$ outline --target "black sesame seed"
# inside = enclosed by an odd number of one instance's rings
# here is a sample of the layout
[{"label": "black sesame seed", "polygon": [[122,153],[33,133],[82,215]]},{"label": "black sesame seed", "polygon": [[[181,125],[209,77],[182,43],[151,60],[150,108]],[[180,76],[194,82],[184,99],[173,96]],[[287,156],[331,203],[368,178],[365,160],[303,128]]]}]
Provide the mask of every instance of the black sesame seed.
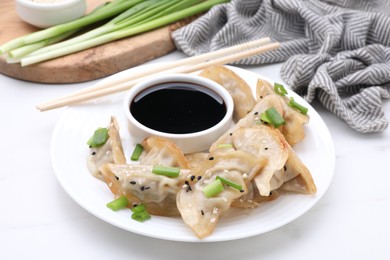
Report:
[{"label": "black sesame seed", "polygon": [[130,181],[130,184],[135,185],[137,183],[134,181]]},{"label": "black sesame seed", "polygon": [[263,148],[266,150],[268,150],[268,147]]},{"label": "black sesame seed", "polygon": [[92,155],[96,155],[96,152],[94,151],[93,150]]},{"label": "black sesame seed", "polygon": [[232,134],[234,133],[229,133],[230,136],[234,135]]},{"label": "black sesame seed", "polygon": [[150,189],[150,187],[145,187],[145,191],[146,190]]},{"label": "black sesame seed", "polygon": [[191,181],[195,181],[194,180],[196,176],[194,175],[193,175],[190,177]]},{"label": "black sesame seed", "polygon": [[190,185],[188,185],[186,191],[187,192],[192,191],[192,189]]},{"label": "black sesame seed", "polygon": [[245,191],[242,189],[239,191],[242,193]]},{"label": "black sesame seed", "polygon": [[144,185],[143,187],[142,185],[140,189],[142,190],[140,191],[142,191],[146,190],[145,189]]},{"label": "black sesame seed", "polygon": [[184,183],[187,185],[189,185],[189,182],[186,180]]},{"label": "black sesame seed", "polygon": [[258,115],[258,112],[255,112],[254,115]]},{"label": "black sesame seed", "polygon": [[287,168],[284,164],[284,171],[288,170],[287,169]]},{"label": "black sesame seed", "polygon": [[261,95],[258,97],[263,98],[263,96]]},{"label": "black sesame seed", "polygon": [[119,180],[119,177],[117,176],[115,176],[116,180]]},{"label": "black sesame seed", "polygon": [[198,181],[203,177],[199,175],[198,177],[197,175],[197,179]]},{"label": "black sesame seed", "polygon": [[214,160],[214,157],[210,157],[209,160]]},{"label": "black sesame seed", "polygon": [[204,215],[204,211],[202,210],[201,209],[201,214]]}]

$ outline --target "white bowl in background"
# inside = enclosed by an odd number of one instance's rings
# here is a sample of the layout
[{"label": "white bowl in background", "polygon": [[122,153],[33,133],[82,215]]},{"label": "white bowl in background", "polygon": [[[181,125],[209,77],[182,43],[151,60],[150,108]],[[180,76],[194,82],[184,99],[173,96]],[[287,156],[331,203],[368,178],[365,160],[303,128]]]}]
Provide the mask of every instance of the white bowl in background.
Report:
[{"label": "white bowl in background", "polygon": [[[185,153],[193,153],[208,150],[212,143],[229,130],[233,124],[233,113],[234,105],[233,100],[229,92],[224,87],[209,79],[193,74],[166,74],[151,77],[133,86],[127,93],[123,101],[123,109],[128,121],[130,135],[136,142],[140,142],[145,138],[152,136],[157,136],[166,138],[172,141]],[[150,87],[169,82],[185,82],[194,84],[211,91],[217,94],[219,98],[222,98],[226,111],[219,122],[206,129],[188,133],[174,133],[162,132],[148,127],[138,121],[130,110],[130,106],[134,99],[139,94],[143,92]]]},{"label": "white bowl in background", "polygon": [[54,2],[47,1],[47,2],[41,0],[35,2],[31,0],[15,0],[16,7],[16,11],[20,18],[24,21],[30,24],[40,28],[45,28],[64,23],[74,20],[81,17],[85,14],[87,5],[85,0],[58,0]]}]

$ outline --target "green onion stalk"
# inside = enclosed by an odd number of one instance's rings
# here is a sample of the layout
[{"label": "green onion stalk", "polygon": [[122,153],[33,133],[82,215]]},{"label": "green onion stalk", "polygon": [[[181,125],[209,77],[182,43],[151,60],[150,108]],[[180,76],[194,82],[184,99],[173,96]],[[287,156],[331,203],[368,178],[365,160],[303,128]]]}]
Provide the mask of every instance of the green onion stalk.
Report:
[{"label": "green onion stalk", "polygon": [[[161,27],[206,11],[215,5],[227,2],[230,0],[125,0],[115,0],[90,14],[71,22],[56,26],[21,37],[6,43],[0,47],[1,53],[9,53],[11,60],[20,61],[22,66],[26,66],[70,54],[84,50],[117,40],[135,35]],[[38,47],[38,42],[45,41],[85,26],[111,17],[111,20],[103,25],[78,36],[64,41],[57,40],[49,42],[41,43],[43,48]],[[30,46],[26,51],[25,46],[30,44],[36,44],[36,46]],[[20,50],[14,50],[19,48],[23,48]]]},{"label": "green onion stalk", "polygon": [[23,46],[26,45],[42,41],[62,34],[73,30],[82,28],[95,23],[112,17],[118,15],[126,10],[142,1],[143,0],[115,0],[103,6],[102,6],[89,14],[75,20],[62,24],[50,27],[46,29],[35,32],[12,40],[4,44],[0,48],[0,54],[4,54],[10,51]]}]

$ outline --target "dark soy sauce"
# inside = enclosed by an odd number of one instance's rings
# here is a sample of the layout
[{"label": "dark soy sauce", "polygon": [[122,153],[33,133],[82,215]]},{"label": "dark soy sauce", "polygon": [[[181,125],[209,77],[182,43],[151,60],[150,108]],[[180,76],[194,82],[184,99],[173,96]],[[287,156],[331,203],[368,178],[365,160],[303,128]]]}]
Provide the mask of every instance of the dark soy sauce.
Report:
[{"label": "dark soy sauce", "polygon": [[177,134],[183,134],[197,132],[207,129],[217,124],[222,120],[226,113],[226,106],[221,96],[209,88],[186,82],[169,82],[152,86],[139,93],[133,100],[130,106],[130,111],[136,120],[142,124],[152,129],[163,132]]}]

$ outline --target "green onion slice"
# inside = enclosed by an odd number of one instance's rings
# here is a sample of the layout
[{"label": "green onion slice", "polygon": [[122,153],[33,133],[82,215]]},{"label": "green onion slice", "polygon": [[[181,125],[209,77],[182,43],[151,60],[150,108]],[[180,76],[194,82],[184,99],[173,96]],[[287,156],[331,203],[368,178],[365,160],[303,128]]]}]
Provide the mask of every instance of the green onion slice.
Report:
[{"label": "green onion slice", "polygon": [[152,173],[159,175],[162,175],[173,178],[178,177],[180,173],[180,168],[176,167],[172,167],[166,166],[155,165],[154,167],[153,165]]},{"label": "green onion slice", "polygon": [[216,179],[221,181],[221,183],[222,183],[238,190],[239,191],[243,190],[242,189],[242,186],[239,184],[230,180],[224,178],[219,176],[217,176]]},{"label": "green onion slice", "polygon": [[131,218],[137,221],[142,222],[143,222],[151,218],[151,215],[148,213],[144,204],[140,204],[138,205],[133,207],[131,210],[133,213],[131,216]]},{"label": "green onion slice", "polygon": [[289,103],[288,104],[289,106],[298,110],[303,114],[306,115],[308,111],[308,108],[303,106],[304,105],[302,105],[295,101],[293,97],[290,97]]},{"label": "green onion slice", "polygon": [[266,115],[260,115],[260,118],[265,117],[266,117],[270,124],[277,128],[278,127],[286,123],[286,122],[284,119],[277,110],[276,108],[272,107],[271,107],[264,112],[262,114],[264,113]]},{"label": "green onion slice", "polygon": [[288,95],[287,94],[287,92],[283,85],[278,83],[274,83],[274,91],[278,94],[282,96]]},{"label": "green onion slice", "polygon": [[144,204],[139,204],[139,205],[132,207],[131,211],[134,213],[139,213],[143,211],[146,211],[146,208]]},{"label": "green onion slice", "polygon": [[119,210],[119,209],[127,207],[129,203],[128,199],[124,196],[122,196],[106,204],[107,207],[115,211]]},{"label": "green onion slice", "polygon": [[224,188],[220,179],[216,179],[216,180],[204,187],[203,190],[204,195],[208,198],[210,198],[214,196],[223,191]]},{"label": "green onion slice", "polygon": [[92,137],[88,140],[87,144],[91,147],[98,147],[104,145],[108,139],[108,129],[106,128],[98,128],[94,133]]},{"label": "green onion slice", "polygon": [[151,215],[146,211],[141,211],[143,212],[133,213],[131,216],[132,219],[140,222],[143,222],[150,219],[151,217]]},{"label": "green onion slice", "polygon": [[142,153],[144,148],[143,147],[141,144],[136,144],[136,145],[131,156],[131,160],[134,161],[140,160],[139,159],[139,158]]}]

